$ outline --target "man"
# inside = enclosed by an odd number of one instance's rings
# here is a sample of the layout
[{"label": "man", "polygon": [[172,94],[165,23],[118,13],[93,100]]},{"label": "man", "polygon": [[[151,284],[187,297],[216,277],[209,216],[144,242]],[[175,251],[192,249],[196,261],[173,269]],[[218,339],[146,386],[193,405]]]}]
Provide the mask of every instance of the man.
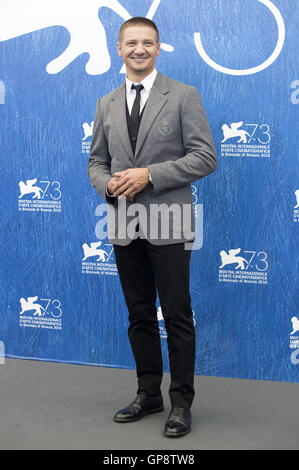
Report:
[{"label": "man", "polygon": [[91,183],[108,204],[108,238],[113,245],[121,284],[129,313],[129,324],[128,333],[136,365],[138,387],[136,399],[114,416],[114,421],[124,423],[138,420],[147,414],[163,411],[164,407],[160,388],[163,374],[161,347],[156,306],[156,289],[158,293],[167,333],[171,380],[169,391],[171,410],[164,428],[164,435],[170,437],[182,436],[191,431],[191,407],[194,397],[195,336],[189,289],[190,246],[194,240],[194,218],[190,183],[208,175],[216,169],[216,154],[210,130],[198,91],[194,88],[166,77],[156,70],[155,61],[160,51],[159,34],[155,23],[145,18],[137,17],[124,22],[120,30],[117,48],[125,63],[127,76],[124,84],[99,100],[95,120],[88,170]]}]

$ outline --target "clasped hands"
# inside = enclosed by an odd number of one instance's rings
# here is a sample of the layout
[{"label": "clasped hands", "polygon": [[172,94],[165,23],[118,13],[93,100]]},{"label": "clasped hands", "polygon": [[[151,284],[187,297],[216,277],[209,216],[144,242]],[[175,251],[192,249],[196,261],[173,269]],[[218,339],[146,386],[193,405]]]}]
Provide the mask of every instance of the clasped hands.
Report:
[{"label": "clasped hands", "polygon": [[120,195],[125,196],[127,200],[131,202],[134,198],[137,193],[141,191],[146,187],[149,182],[149,168],[133,168],[114,173],[113,177],[109,181],[107,185],[108,192],[115,197]]}]

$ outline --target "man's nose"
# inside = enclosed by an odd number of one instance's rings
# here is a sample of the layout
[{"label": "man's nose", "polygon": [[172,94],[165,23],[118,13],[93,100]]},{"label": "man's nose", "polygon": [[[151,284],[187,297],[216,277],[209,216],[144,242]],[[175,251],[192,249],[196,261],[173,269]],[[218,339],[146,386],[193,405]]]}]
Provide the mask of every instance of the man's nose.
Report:
[{"label": "man's nose", "polygon": [[138,43],[135,48],[135,52],[136,54],[140,54],[140,55],[144,53],[144,49],[145,50],[143,45],[142,43]]}]

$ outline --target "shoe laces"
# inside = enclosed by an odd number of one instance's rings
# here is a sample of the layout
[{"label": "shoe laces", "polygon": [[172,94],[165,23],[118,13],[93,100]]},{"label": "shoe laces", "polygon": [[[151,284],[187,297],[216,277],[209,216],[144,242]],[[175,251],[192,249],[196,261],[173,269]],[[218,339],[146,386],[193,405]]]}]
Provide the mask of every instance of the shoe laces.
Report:
[{"label": "shoe laces", "polygon": [[171,418],[178,417],[182,417],[184,412],[184,408],[176,407],[174,407],[171,411],[170,416]]},{"label": "shoe laces", "polygon": [[148,394],[145,392],[143,391],[139,391],[135,399],[132,404],[137,405],[139,405],[140,406],[144,399],[148,397]]}]

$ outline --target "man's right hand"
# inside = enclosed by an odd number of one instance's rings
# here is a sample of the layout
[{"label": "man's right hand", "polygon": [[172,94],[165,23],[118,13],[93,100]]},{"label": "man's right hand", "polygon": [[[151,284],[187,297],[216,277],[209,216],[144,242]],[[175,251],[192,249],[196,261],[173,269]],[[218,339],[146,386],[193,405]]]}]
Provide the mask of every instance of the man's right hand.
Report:
[{"label": "man's right hand", "polygon": [[[122,176],[114,176],[108,181],[107,186],[108,193],[113,196],[113,194],[117,185],[117,182],[118,184],[121,177]],[[128,197],[127,195],[126,199],[130,202],[132,202],[134,198],[134,196],[132,197]]]},{"label": "man's right hand", "polygon": [[107,189],[110,195],[113,195],[115,188],[117,181],[118,183],[119,177],[113,177],[108,181],[107,185]]}]

